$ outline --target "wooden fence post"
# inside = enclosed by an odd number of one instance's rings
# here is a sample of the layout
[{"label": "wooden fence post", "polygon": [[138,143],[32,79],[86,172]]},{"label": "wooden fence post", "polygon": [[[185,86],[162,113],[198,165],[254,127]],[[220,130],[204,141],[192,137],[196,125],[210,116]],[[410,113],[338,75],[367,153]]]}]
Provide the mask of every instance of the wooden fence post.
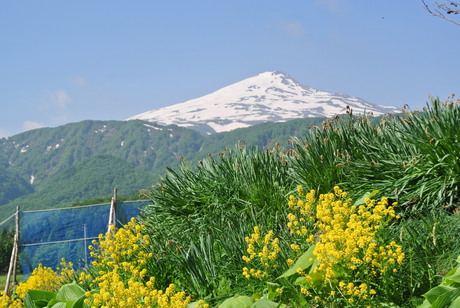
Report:
[{"label": "wooden fence post", "polygon": [[116,211],[117,193],[117,188],[114,188],[114,194],[112,198],[111,203],[109,215],[107,231],[108,233],[110,230],[110,226],[112,225],[116,226]]},{"label": "wooden fence post", "polygon": [[20,214],[19,207],[18,205],[16,212],[16,216],[15,223],[17,237],[16,242],[16,252],[14,260],[13,269],[13,277],[12,282],[14,286],[17,282],[16,276],[17,272],[16,270],[17,268],[17,263],[19,251],[20,232],[19,217]]},{"label": "wooden fence post", "polygon": [[10,260],[9,268],[6,281],[4,293],[5,296],[9,294],[9,291],[10,279],[13,272],[13,285],[16,281],[16,268],[18,252],[19,230],[19,206],[17,206],[16,211],[16,228],[14,238],[13,247]]}]

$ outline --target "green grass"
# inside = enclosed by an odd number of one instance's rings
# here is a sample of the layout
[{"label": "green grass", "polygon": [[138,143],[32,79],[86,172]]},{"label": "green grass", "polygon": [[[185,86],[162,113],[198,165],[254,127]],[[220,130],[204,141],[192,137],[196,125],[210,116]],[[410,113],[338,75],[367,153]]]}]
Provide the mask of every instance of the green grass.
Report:
[{"label": "green grass", "polygon": [[[0,291],[4,291],[5,286],[7,277],[6,273],[5,275],[0,275]],[[20,282],[22,278],[22,275],[17,275],[16,278],[17,276],[17,281]]]},{"label": "green grass", "polygon": [[202,161],[196,168],[183,163],[178,171],[169,170],[169,174],[151,194],[154,204],[144,212],[144,221],[152,237],[152,251],[159,256],[151,267],[155,274],[157,283],[166,286],[172,282],[185,287],[197,296],[203,297],[211,294],[215,297],[228,296],[237,286],[241,287],[241,269],[244,265],[241,257],[245,252],[244,237],[251,233],[253,225],[261,225],[278,232],[284,228],[286,221],[286,195],[295,186],[289,171],[285,153],[279,148],[260,151],[239,145],[233,150],[226,150],[217,156]]}]

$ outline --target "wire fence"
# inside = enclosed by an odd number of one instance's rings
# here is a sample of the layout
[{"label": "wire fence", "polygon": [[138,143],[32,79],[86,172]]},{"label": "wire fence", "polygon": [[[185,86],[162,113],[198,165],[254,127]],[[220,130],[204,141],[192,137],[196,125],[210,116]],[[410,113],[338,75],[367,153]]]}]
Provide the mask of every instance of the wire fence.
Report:
[{"label": "wire fence", "polygon": [[13,224],[15,223],[13,218],[14,218],[16,214],[12,214],[12,215],[1,222],[0,223],[0,232],[2,232],[5,230],[7,231],[14,230],[15,225]]},{"label": "wire fence", "polygon": [[[110,203],[103,204],[57,209],[20,212],[19,217],[19,258],[23,275],[28,276],[39,264],[54,268],[59,267],[62,259],[68,262],[72,262],[76,268],[83,268],[90,264],[91,260],[88,247],[94,239],[98,238],[99,234],[105,234],[108,226],[110,207]],[[116,209],[117,226],[119,227],[127,223],[131,218],[139,215],[141,210],[152,201],[128,201],[124,202],[117,202]],[[5,226],[13,220],[14,215],[1,223]]]}]

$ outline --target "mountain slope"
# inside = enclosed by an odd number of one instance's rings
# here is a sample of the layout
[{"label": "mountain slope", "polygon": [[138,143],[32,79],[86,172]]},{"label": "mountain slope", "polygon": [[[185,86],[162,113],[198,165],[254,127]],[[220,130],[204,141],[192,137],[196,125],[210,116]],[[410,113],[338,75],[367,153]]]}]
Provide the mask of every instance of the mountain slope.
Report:
[{"label": "mountain slope", "polygon": [[39,190],[53,175],[65,170],[85,159],[102,154],[110,154],[144,170],[149,170],[165,167],[175,163],[181,155],[186,156],[197,151],[201,145],[194,140],[203,138],[198,132],[176,126],[170,127],[165,127],[142,121],[83,121],[65,125],[55,128],[44,128],[25,132],[0,141],[0,150],[7,158],[7,162],[3,163],[10,170]]},{"label": "mountain slope", "polygon": [[288,120],[311,117],[331,117],[338,114],[344,114],[349,106],[355,114],[359,113],[370,112],[376,115],[398,112],[399,108],[375,105],[358,98],[346,95],[322,91],[301,85],[286,74],[279,72],[266,72],[230,85],[205,96],[163,108],[152,110],[132,117],[127,120],[139,119],[164,125],[176,124],[180,126],[193,128],[206,133],[222,132],[266,122],[283,122]]},{"label": "mountain slope", "polygon": [[26,181],[19,176],[13,172],[0,166],[0,205],[7,203],[11,200],[13,200],[21,196],[33,193],[34,191],[33,187]]},{"label": "mountain slope", "polygon": [[96,155],[96,156],[86,159],[63,171],[53,176],[41,190],[31,194],[23,196],[1,207],[2,211],[13,212],[16,206],[20,205],[22,211],[41,209],[54,208],[69,206],[77,202],[104,196],[101,192],[106,192],[106,196],[110,196],[110,192],[117,186],[119,195],[134,195],[142,188],[146,189],[150,186],[154,184],[154,174],[140,169],[119,158],[114,157],[110,155]]},{"label": "mountain slope", "polygon": [[114,184],[118,187],[120,195],[133,194],[142,189],[147,189],[159,179],[166,171],[166,167],[177,168],[182,158],[194,164],[205,157],[221,152],[225,148],[232,148],[242,140],[247,146],[260,148],[273,147],[277,144],[289,148],[287,140],[294,136],[302,136],[308,133],[309,125],[320,126],[324,118],[307,118],[278,123],[264,123],[245,128],[204,136],[194,130],[175,126],[163,126],[143,121],[84,121],[53,128],[39,129],[16,135],[6,139],[0,139],[0,205],[0,221],[13,214],[16,205],[25,206],[23,210],[35,208],[58,208],[84,200],[111,196]]}]

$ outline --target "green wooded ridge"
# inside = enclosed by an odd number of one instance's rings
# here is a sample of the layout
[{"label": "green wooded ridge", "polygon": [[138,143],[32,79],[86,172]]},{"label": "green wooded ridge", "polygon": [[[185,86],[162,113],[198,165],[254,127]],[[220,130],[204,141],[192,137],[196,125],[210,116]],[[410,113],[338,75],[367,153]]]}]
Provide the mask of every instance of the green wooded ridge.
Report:
[{"label": "green wooded ridge", "polygon": [[178,166],[181,160],[186,160],[194,164],[210,154],[215,154],[241,141],[261,149],[279,144],[287,146],[287,140],[294,136],[306,134],[309,125],[320,125],[324,118],[297,119],[284,123],[266,123],[233,131],[205,136],[193,130],[176,126],[163,126],[139,120],[129,121],[85,121],[69,124],[54,128],[43,128],[25,132],[8,138],[0,139],[0,221],[13,214],[16,206],[20,205],[22,210],[43,209],[65,207],[81,201],[99,198],[110,198],[114,187],[118,187],[119,195],[133,195],[156,184],[167,168]]}]

